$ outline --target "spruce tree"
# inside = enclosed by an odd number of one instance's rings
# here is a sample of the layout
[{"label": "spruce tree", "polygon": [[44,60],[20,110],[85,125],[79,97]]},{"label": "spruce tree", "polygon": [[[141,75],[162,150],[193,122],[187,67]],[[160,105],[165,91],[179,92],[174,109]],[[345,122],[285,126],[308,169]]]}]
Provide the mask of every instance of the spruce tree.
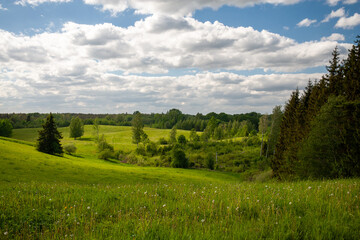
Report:
[{"label": "spruce tree", "polygon": [[42,130],[39,131],[39,136],[37,142],[37,149],[38,151],[50,154],[61,154],[63,153],[63,149],[60,143],[60,139],[62,139],[61,133],[57,130],[56,124],[53,117],[52,113],[50,113],[47,118]]},{"label": "spruce tree", "polygon": [[290,99],[286,105],[280,127],[280,131],[279,140],[276,146],[275,157],[271,161],[271,166],[275,177],[282,178],[292,174],[292,170],[291,167],[293,162],[294,154],[291,149],[296,142],[297,137],[296,133],[297,125],[297,108],[299,104],[299,91],[297,88],[292,94]]}]

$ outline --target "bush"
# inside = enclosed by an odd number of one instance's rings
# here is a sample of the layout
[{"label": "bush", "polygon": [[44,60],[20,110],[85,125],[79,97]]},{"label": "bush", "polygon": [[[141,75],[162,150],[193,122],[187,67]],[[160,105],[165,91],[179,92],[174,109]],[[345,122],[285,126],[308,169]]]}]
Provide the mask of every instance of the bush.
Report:
[{"label": "bush", "polygon": [[215,158],[213,153],[208,153],[206,157],[206,161],[205,163],[207,168],[211,169],[212,171],[214,168],[215,162],[214,158]]},{"label": "bush", "polygon": [[114,151],[114,147],[108,143],[107,142],[103,134],[99,139],[98,142],[97,151],[100,152],[104,151],[105,150],[109,150],[113,152]]},{"label": "bush", "polygon": [[110,149],[106,149],[102,151],[101,151],[98,156],[99,159],[108,160],[109,158],[113,158],[114,156],[113,150],[112,152]]},{"label": "bush", "polygon": [[69,145],[65,145],[63,148],[65,152],[66,153],[70,155],[76,153],[77,148],[76,147],[74,144],[67,144]]},{"label": "bush", "polygon": [[0,119],[0,136],[9,137],[11,137],[12,133],[12,129],[13,129],[11,122],[7,119]]},{"label": "bush", "polygon": [[171,166],[175,168],[188,168],[188,159],[187,159],[184,151],[180,149],[176,148],[173,150]]},{"label": "bush", "polygon": [[184,145],[182,144],[186,144],[187,141],[185,136],[184,135],[180,135],[178,138],[178,143]]},{"label": "bush", "polygon": [[167,145],[168,143],[168,141],[164,138],[163,137],[159,139],[159,144],[162,145]]}]

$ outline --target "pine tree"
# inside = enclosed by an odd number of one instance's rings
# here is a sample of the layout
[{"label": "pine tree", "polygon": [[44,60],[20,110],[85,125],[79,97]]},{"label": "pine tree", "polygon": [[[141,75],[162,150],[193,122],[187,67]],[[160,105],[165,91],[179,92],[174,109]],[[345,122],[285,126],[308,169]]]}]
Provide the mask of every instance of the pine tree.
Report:
[{"label": "pine tree", "polygon": [[332,59],[329,61],[330,65],[326,67],[328,74],[326,74],[324,78],[327,82],[328,91],[329,95],[338,95],[343,91],[342,88],[342,79],[341,68],[342,70],[340,63],[338,47],[336,47],[332,53]]},{"label": "pine tree", "polygon": [[58,131],[52,113],[50,113],[46,120],[45,124],[43,125],[43,129],[39,131],[39,136],[37,142],[37,149],[38,151],[50,154],[61,154],[63,153],[63,149],[60,143],[60,139],[62,139],[61,133],[59,132]]},{"label": "pine tree", "polygon": [[352,49],[349,52],[348,57],[345,61],[343,69],[344,73],[344,89],[345,97],[349,100],[355,100],[360,98],[360,36],[358,36],[356,42],[355,40],[356,45],[353,45]]},{"label": "pine tree", "polygon": [[299,91],[297,88],[292,94],[288,102],[285,106],[285,109],[280,127],[280,131],[279,140],[276,146],[275,157],[271,161],[271,165],[275,177],[282,178],[292,174],[293,172],[291,168],[293,163],[294,157],[294,152],[290,150],[296,142],[297,136],[296,130],[297,128],[297,108],[299,104]]}]

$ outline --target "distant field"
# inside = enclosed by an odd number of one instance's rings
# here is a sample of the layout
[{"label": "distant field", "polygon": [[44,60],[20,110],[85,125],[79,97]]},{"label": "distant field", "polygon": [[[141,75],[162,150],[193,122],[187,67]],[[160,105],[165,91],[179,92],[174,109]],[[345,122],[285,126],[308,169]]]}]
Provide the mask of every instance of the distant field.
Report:
[{"label": "distant field", "polygon": [[[115,150],[122,150],[126,152],[131,151],[136,149],[136,144],[132,144],[132,128],[125,126],[106,126],[102,125],[100,128],[100,136],[102,133],[110,144],[114,145]],[[69,127],[57,129],[62,133],[63,137],[62,142],[63,145],[73,143],[79,149],[78,153],[89,156],[96,154],[96,147],[94,141],[94,133],[92,125],[84,125],[84,136],[76,140],[69,138]],[[26,128],[22,129],[14,129],[12,138],[32,142],[36,142],[40,128]],[[164,129],[144,128],[144,130],[148,136],[151,141],[158,141],[162,137],[169,138],[170,130]],[[177,130],[177,136],[182,134],[188,139],[191,131]]]},{"label": "distant field", "polygon": [[[95,146],[91,139],[91,126],[86,126],[85,135],[82,140],[69,139],[67,128],[61,129],[64,134],[63,144],[74,142],[79,150],[78,157],[66,155],[58,157],[37,152],[32,145],[37,136],[36,129],[23,129],[15,130],[14,139],[0,138],[0,239],[263,239],[357,239],[360,234],[360,179],[325,181],[307,181],[284,183],[273,181],[262,183],[244,182],[241,174],[237,174],[205,170],[141,167],[97,159],[90,151],[95,151]],[[110,143],[114,137],[115,148],[133,149],[129,127],[100,126]],[[159,138],[168,136],[169,130],[145,129],[151,140],[155,141]]]}]

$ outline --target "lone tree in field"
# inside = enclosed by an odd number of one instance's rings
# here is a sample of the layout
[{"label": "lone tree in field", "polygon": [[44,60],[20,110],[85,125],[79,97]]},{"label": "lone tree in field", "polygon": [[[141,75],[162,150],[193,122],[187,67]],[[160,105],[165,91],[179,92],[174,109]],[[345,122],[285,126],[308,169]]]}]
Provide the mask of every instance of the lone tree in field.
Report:
[{"label": "lone tree in field", "polygon": [[77,118],[72,118],[70,124],[70,137],[75,139],[75,141],[77,137],[79,137],[83,136],[84,132],[84,125],[82,121],[79,117],[75,117]]},{"label": "lone tree in field", "polygon": [[60,132],[58,132],[54,119],[53,115],[50,113],[46,120],[45,124],[43,125],[43,129],[39,131],[39,136],[37,142],[37,149],[38,151],[50,154],[61,154],[63,153],[63,149],[60,143],[60,140],[62,137]]},{"label": "lone tree in field", "polygon": [[144,125],[141,118],[141,114],[140,112],[136,112],[134,117],[132,121],[132,128],[133,136],[132,134],[133,143],[137,144],[138,145],[141,141],[143,137],[145,134],[143,130]]}]

